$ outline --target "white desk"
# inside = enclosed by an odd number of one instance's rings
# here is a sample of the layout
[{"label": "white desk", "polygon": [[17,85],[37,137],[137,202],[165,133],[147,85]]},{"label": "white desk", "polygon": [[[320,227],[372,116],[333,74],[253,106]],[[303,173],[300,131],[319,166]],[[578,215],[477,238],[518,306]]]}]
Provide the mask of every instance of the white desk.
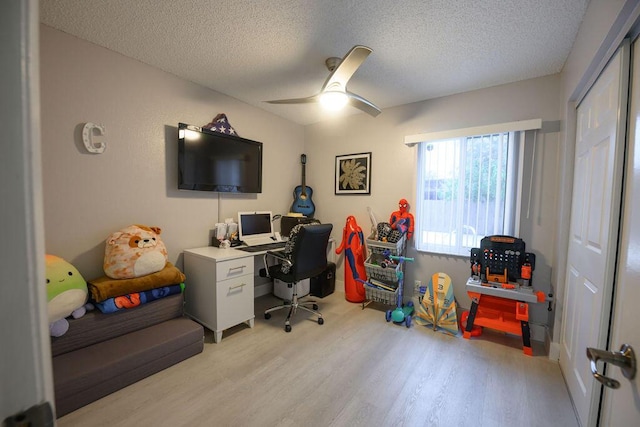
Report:
[{"label": "white desk", "polygon": [[214,332],[214,343],[221,341],[223,330],[244,322],[253,328],[254,324],[254,257],[265,252],[257,252],[251,253],[232,248],[228,249],[222,249],[214,247],[203,247],[184,250],[185,296],[185,313],[196,321]]},{"label": "white desk", "polygon": [[[185,298],[185,313],[191,318],[214,332],[214,343],[220,342],[224,330],[241,323],[247,323],[248,327],[254,328],[254,295],[255,259],[262,258],[267,251],[249,252],[234,248],[222,249],[211,246],[184,250]],[[330,238],[327,250],[329,260],[334,261],[334,240]]]}]

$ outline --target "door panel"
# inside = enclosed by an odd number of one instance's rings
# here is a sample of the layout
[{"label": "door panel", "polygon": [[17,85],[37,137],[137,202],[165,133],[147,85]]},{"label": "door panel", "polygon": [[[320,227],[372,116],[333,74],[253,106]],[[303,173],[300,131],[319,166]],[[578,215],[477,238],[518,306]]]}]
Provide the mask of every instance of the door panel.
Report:
[{"label": "door panel", "polygon": [[[566,302],[564,312],[565,318],[564,316],[563,324],[568,325],[575,325],[579,324],[575,320],[577,313],[576,309],[578,300],[576,291],[577,287],[577,283],[579,276],[577,271],[569,266],[567,273],[566,288]],[[563,347],[563,351],[569,354],[575,354],[575,345],[576,330],[572,330],[565,326],[562,331],[561,343]]]},{"label": "door panel", "polygon": [[624,55],[628,55],[628,50],[619,50],[604,70],[577,109],[577,119],[574,182],[566,280],[566,298],[562,324],[560,364],[582,426],[595,426],[602,388],[593,379],[586,353],[586,347],[604,347],[609,319],[619,224],[624,146],[624,133],[619,132],[618,113],[626,109],[626,88],[621,87],[624,64]]},{"label": "door panel", "polygon": [[586,242],[586,249],[591,251],[597,256],[601,255],[602,251],[607,243],[603,240],[606,228],[604,207],[607,196],[606,191],[609,190],[607,181],[610,171],[605,168],[611,165],[608,159],[611,149],[611,141],[609,137],[602,141],[592,148],[591,159],[591,164],[589,180],[590,184],[590,196],[588,199],[588,216]]},{"label": "door panel", "polygon": [[573,221],[571,222],[572,238],[574,244],[578,244],[582,241],[583,231],[581,227],[583,223],[583,200],[585,199],[586,183],[585,179],[587,175],[586,170],[588,159],[586,156],[576,156],[574,174],[574,185],[572,205],[572,217]]}]

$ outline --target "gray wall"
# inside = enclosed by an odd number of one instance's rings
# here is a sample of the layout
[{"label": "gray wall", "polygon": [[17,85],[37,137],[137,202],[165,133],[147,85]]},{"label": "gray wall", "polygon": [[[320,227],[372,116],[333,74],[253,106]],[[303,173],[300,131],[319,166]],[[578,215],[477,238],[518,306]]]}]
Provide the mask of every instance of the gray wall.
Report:
[{"label": "gray wall", "polygon": [[[559,120],[559,75],[549,76],[387,109],[375,119],[365,115],[351,116],[335,122],[324,122],[309,126],[305,130],[308,184],[314,188],[314,198],[319,219],[332,223],[341,231],[348,215],[354,215],[366,236],[371,228],[367,207],[371,207],[378,221],[388,221],[390,214],[397,209],[398,199],[405,198],[414,206],[415,192],[417,147],[407,147],[403,142],[405,136],[424,133],[537,118],[541,118],[545,124]],[[521,237],[525,239],[527,250],[535,252],[539,260],[534,276],[542,291],[548,288],[550,283],[556,208],[558,129],[551,132],[539,132],[536,143],[536,162],[533,176],[534,186],[528,218],[522,218]],[[415,263],[406,265],[405,295],[409,295],[416,279],[426,283],[435,272],[445,272],[452,278],[456,298],[462,307],[470,307],[470,301],[466,293],[465,284],[470,273],[468,257],[441,256],[417,252],[411,247],[408,253],[416,258]],[[333,189],[335,155],[372,151],[372,180],[370,196],[336,196]],[[545,305],[536,304],[531,315],[533,323],[546,324],[548,315]],[[531,137],[527,139],[525,178],[529,180],[533,145]],[[343,280],[344,274],[341,256],[339,263],[338,279]],[[340,243],[341,234],[334,233]]]},{"label": "gray wall", "polygon": [[[415,200],[415,149],[403,145],[405,135],[536,118],[557,121],[559,76],[550,76],[388,109],[375,119],[361,114],[304,128],[245,104],[51,28],[41,26],[42,133],[46,251],[70,260],[88,280],[101,275],[106,235],[132,223],[161,226],[171,261],[181,265],[180,253],[184,248],[207,245],[214,222],[246,209],[269,209],[280,214],[287,211],[291,202],[291,191],[300,181],[299,153],[307,152],[307,182],[313,189],[318,218],[334,225],[338,245],[347,215],[354,215],[367,235],[371,226],[366,208],[371,206],[379,221],[387,220],[400,198]],[[206,124],[218,112],[225,112],[240,135],[265,142],[264,192],[257,196],[233,196],[224,194],[177,191],[176,123]],[[555,205],[557,135],[552,132],[538,135],[532,211],[536,214],[522,224],[528,249],[538,254],[537,284],[549,286],[551,248],[546,240],[553,237]],[[372,194],[368,196],[334,196],[335,155],[372,151]],[[407,267],[406,283],[410,289],[415,278],[426,282],[433,273],[443,270],[453,278],[456,297],[463,307],[470,306],[464,285],[469,273],[468,258],[416,254],[416,263]],[[87,120],[105,124],[107,148],[103,154],[88,154],[80,143],[80,129]],[[546,323],[547,312],[531,316],[535,322]],[[340,256],[338,279],[344,278]]]},{"label": "gray wall", "polygon": [[[236,216],[239,210],[265,209],[280,213],[287,212],[292,201],[292,190],[300,181],[299,155],[303,152],[304,132],[302,127],[231,98],[46,26],[41,25],[42,139],[46,252],[63,257],[76,266],[87,280],[103,275],[104,239],[112,232],[134,223],[160,226],[163,231],[161,235],[169,251],[169,260],[180,265],[182,249],[209,245],[209,232],[217,221]],[[223,111],[240,136],[264,142],[263,193],[258,195],[237,195],[177,190],[177,126],[179,122],[204,125]],[[84,123],[89,121],[106,125],[106,135],[99,139],[107,142],[104,154],[88,154],[81,142],[80,132]]]}]

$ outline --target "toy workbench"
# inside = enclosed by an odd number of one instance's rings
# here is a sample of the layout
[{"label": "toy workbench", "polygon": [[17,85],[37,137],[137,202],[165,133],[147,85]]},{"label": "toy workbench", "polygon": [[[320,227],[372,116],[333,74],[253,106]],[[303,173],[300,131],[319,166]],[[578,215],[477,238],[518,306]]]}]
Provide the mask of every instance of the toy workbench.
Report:
[{"label": "toy workbench", "polygon": [[470,259],[472,274],[466,285],[468,294],[472,302],[464,328],[463,337],[469,339],[478,327],[485,327],[522,336],[523,352],[528,355],[532,355],[529,324],[529,303],[545,302],[545,294],[532,288],[532,277],[535,266],[535,255],[525,251],[525,242],[521,239],[509,236],[487,236],[481,240],[481,248],[472,248]]}]

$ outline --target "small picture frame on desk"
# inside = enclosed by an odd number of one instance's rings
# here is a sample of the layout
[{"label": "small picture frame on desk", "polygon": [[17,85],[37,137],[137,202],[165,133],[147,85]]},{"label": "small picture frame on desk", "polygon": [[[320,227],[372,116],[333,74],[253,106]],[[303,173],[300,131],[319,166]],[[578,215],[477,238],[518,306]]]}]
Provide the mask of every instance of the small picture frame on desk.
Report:
[{"label": "small picture frame on desk", "polygon": [[340,155],[336,156],[335,171],[335,195],[370,194],[371,178],[371,152],[346,155]]}]

